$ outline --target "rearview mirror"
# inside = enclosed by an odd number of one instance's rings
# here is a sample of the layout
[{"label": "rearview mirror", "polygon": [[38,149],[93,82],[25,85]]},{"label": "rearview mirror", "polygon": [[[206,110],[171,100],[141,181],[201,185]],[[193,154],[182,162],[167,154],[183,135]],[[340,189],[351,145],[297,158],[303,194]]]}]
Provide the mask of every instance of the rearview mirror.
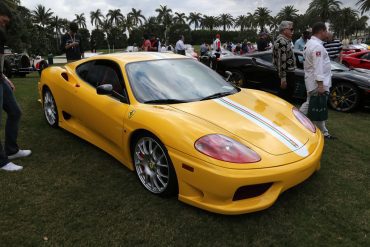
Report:
[{"label": "rearview mirror", "polygon": [[112,95],[113,91],[113,86],[110,84],[105,84],[98,86],[96,89],[98,95]]}]

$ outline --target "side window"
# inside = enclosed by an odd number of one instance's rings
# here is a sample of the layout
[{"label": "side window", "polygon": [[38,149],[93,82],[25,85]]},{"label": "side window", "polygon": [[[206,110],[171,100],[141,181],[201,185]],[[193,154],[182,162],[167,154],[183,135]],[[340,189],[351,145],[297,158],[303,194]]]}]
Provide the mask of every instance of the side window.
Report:
[{"label": "side window", "polygon": [[111,61],[107,60],[96,60],[94,64],[89,67],[87,75],[85,81],[91,85],[95,88],[101,85],[105,84],[109,84],[113,86],[113,91],[123,96],[126,95],[124,91],[123,82],[123,78],[119,66],[115,63]]},{"label": "side window", "polygon": [[260,56],[260,60],[261,59],[267,62],[272,63],[272,54],[270,53],[266,54],[264,54]]},{"label": "side window", "polygon": [[93,65],[94,61],[89,61],[91,62],[84,63],[78,66],[76,70],[77,75],[83,80],[86,81],[87,75],[90,67]]}]

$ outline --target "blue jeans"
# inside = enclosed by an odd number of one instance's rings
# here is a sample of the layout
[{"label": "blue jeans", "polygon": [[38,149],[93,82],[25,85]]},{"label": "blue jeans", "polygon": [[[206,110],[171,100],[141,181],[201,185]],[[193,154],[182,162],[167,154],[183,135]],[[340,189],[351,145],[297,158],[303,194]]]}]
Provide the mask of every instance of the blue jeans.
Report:
[{"label": "blue jeans", "polygon": [[[13,92],[8,83],[2,78],[0,80],[0,105],[3,110],[7,113],[7,118],[5,128],[5,142],[3,148],[1,140],[0,142],[0,168],[8,163],[9,163],[8,156],[14,154],[18,152],[19,148],[17,144],[17,139],[19,127],[19,124],[21,116],[21,111],[16,100]],[[1,118],[2,110],[0,110],[0,125],[1,123]]]}]

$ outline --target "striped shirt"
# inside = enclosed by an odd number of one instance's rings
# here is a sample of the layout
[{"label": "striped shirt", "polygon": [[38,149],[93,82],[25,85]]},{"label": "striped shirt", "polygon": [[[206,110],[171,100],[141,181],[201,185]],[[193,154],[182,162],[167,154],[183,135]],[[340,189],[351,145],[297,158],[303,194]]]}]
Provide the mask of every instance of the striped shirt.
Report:
[{"label": "striped shirt", "polygon": [[334,41],[326,42],[323,44],[329,55],[330,59],[335,59],[339,56],[342,49],[342,45],[340,41],[338,40],[332,40]]}]

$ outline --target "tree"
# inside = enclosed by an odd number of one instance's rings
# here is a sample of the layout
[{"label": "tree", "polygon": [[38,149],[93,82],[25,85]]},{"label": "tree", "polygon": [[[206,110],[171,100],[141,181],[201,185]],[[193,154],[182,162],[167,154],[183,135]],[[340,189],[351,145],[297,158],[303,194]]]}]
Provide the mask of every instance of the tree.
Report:
[{"label": "tree", "polygon": [[107,19],[110,24],[113,25],[117,26],[122,22],[123,22],[125,18],[124,18],[123,14],[122,14],[120,9],[116,9],[114,10],[109,10],[107,15],[106,16]]},{"label": "tree", "polygon": [[348,7],[343,9],[338,12],[336,16],[332,18],[332,21],[331,26],[335,33],[340,37],[345,37],[350,34],[354,33],[354,28],[353,26],[358,19],[358,13],[357,11],[353,9]]},{"label": "tree", "polygon": [[181,13],[175,12],[175,16],[173,18],[174,23],[177,24],[186,24],[186,20],[187,18],[185,14],[186,13]]},{"label": "tree", "polygon": [[53,13],[50,8],[47,11],[45,7],[41,5],[37,5],[36,9],[30,13],[32,13],[32,19],[35,24],[39,25],[43,28],[45,28],[45,26],[49,25],[51,21]]},{"label": "tree", "polygon": [[266,25],[269,25],[271,22],[271,14],[270,16],[271,11],[264,7],[258,7],[255,12],[254,15],[256,22],[256,24],[260,27],[260,31],[263,32]]},{"label": "tree", "polygon": [[361,14],[362,14],[370,10],[370,0],[358,0],[358,3],[357,1],[356,5],[360,5],[359,9],[361,10]]},{"label": "tree", "polygon": [[192,12],[188,15],[190,16],[186,19],[190,22],[187,23],[190,25],[194,24],[194,28],[195,30],[199,27],[202,20],[201,13]]},{"label": "tree", "polygon": [[145,22],[145,16],[141,14],[141,10],[137,10],[134,8],[133,7],[130,13],[128,13],[128,19],[130,19],[131,23],[135,26],[137,27],[140,22],[140,27],[143,23],[144,20]]},{"label": "tree", "polygon": [[337,0],[313,0],[309,5],[307,12],[307,14],[311,15],[312,17],[317,15],[320,19],[320,21],[325,22],[331,19],[331,17],[334,17],[340,9],[340,4],[341,6],[342,2]]},{"label": "tree", "polygon": [[202,28],[207,28],[211,31],[213,31],[214,28],[219,26],[218,19],[216,17],[212,16],[210,16],[204,15],[201,25]]},{"label": "tree", "polygon": [[166,7],[168,6],[164,5],[165,6],[160,5],[160,8],[158,8],[155,10],[158,14],[157,18],[159,23],[163,25],[164,27],[164,34],[166,45],[167,43],[167,33],[168,29],[171,24],[172,20],[172,14],[171,16],[172,10]]},{"label": "tree", "polygon": [[288,5],[281,9],[279,13],[277,15],[279,21],[294,21],[298,16],[298,10],[293,7],[295,6],[291,5]]},{"label": "tree", "polygon": [[14,11],[14,10],[18,9],[17,8],[20,4],[20,0],[3,0],[5,5],[10,9]]},{"label": "tree", "polygon": [[86,23],[86,19],[84,15],[84,13],[79,14],[81,15],[75,14],[76,19],[72,21],[75,22],[78,26],[80,28],[85,28],[85,29],[87,28]]},{"label": "tree", "polygon": [[100,9],[95,10],[97,11],[91,11],[90,14],[91,24],[97,28],[95,29],[99,29],[99,26],[101,26],[102,22],[103,17],[104,18],[103,14],[102,14]]},{"label": "tree", "polygon": [[234,27],[240,27],[240,31],[243,32],[245,27],[248,25],[247,18],[247,16],[243,15],[241,15],[237,17],[235,21]]},{"label": "tree", "polygon": [[232,14],[221,14],[218,18],[220,26],[224,27],[223,28],[223,31],[226,31],[226,27],[228,29],[233,26],[234,22],[234,20],[232,16],[230,15]]}]

